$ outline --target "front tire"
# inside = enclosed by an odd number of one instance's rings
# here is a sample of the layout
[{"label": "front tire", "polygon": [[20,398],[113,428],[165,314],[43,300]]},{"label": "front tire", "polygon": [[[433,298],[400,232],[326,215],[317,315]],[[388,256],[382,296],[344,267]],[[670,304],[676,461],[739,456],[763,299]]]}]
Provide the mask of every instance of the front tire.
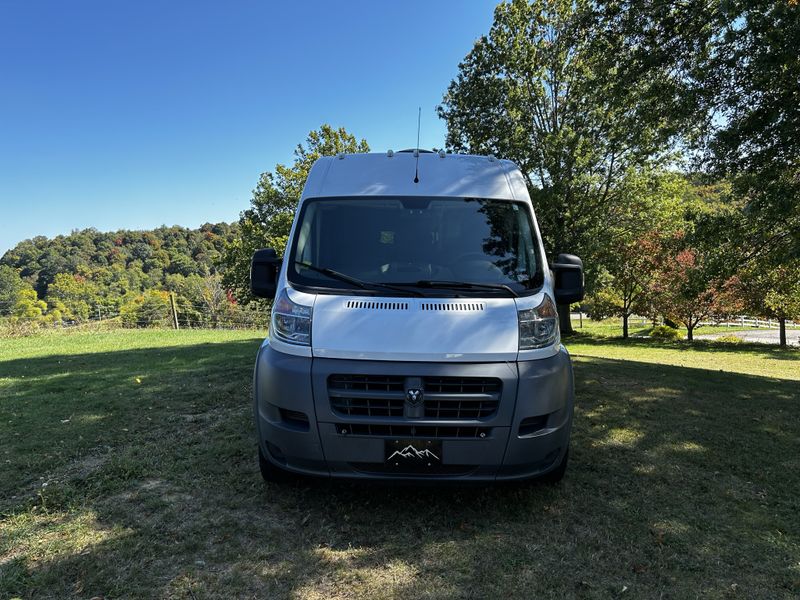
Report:
[{"label": "front tire", "polygon": [[292,474],[285,470],[273,464],[269,459],[265,457],[260,447],[259,446],[258,455],[261,475],[265,482],[270,483],[282,483],[290,481],[292,478]]},{"label": "front tire", "polygon": [[554,469],[541,477],[540,481],[550,484],[555,484],[561,481],[564,477],[567,469],[569,453],[569,447],[568,447],[562,459]]}]

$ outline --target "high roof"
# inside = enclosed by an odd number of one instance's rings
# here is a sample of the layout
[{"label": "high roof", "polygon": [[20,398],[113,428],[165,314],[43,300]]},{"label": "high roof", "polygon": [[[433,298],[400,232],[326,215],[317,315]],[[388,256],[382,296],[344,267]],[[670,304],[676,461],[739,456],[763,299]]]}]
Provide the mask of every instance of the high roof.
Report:
[{"label": "high roof", "polygon": [[320,158],[311,169],[302,197],[324,197],[365,195],[386,196],[446,196],[528,200],[528,193],[518,169],[512,162],[484,156],[448,154],[443,157],[438,153],[419,153],[419,182],[414,183],[416,159],[413,152],[399,152],[392,155],[388,153],[362,153]]}]

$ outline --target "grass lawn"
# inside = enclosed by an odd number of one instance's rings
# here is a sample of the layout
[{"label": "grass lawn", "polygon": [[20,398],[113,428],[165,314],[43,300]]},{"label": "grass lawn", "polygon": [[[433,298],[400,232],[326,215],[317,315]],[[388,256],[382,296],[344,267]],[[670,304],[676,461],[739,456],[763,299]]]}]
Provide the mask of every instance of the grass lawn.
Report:
[{"label": "grass lawn", "polygon": [[168,331],[118,331],[45,335],[0,342],[0,598],[232,598],[772,598],[800,598],[800,351],[744,344],[733,347],[578,336],[567,341],[576,365],[577,405],[570,468],[562,484],[456,488],[394,488],[309,481],[266,486],[258,473],[249,388],[253,359],[261,338],[254,332]]}]

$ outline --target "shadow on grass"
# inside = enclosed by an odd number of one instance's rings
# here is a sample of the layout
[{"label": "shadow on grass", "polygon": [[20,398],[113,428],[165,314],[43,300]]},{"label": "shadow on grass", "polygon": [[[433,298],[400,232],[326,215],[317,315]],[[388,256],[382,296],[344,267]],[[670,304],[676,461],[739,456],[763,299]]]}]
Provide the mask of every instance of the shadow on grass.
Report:
[{"label": "shadow on grass", "polygon": [[[571,467],[563,484],[454,488],[396,488],[302,480],[290,485],[263,485],[257,471],[249,392],[250,373],[257,340],[171,348],[122,351],[0,363],[0,372],[7,380],[0,406],[1,449],[8,457],[1,486],[5,542],[0,541],[0,567],[0,596],[51,597],[106,595],[112,597],[352,596],[395,597],[614,597],[625,587],[631,597],[655,597],[665,590],[675,597],[705,596],[789,597],[800,592],[800,531],[796,490],[800,488],[800,424],[798,383],[733,373],[585,357],[576,364],[577,403]],[[619,340],[596,340],[597,345],[619,344]]]}]

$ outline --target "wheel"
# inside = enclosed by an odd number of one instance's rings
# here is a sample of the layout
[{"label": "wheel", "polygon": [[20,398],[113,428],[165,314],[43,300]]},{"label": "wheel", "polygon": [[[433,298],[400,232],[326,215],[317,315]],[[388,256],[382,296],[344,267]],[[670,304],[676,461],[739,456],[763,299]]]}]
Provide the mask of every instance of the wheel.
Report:
[{"label": "wheel", "polygon": [[562,459],[556,468],[541,477],[540,481],[551,484],[559,483],[563,478],[567,469],[569,453],[569,446]]},{"label": "wheel", "polygon": [[265,457],[260,447],[259,448],[258,454],[259,460],[259,464],[261,475],[265,482],[272,483],[280,483],[289,481],[293,478],[291,473],[275,465]]}]

